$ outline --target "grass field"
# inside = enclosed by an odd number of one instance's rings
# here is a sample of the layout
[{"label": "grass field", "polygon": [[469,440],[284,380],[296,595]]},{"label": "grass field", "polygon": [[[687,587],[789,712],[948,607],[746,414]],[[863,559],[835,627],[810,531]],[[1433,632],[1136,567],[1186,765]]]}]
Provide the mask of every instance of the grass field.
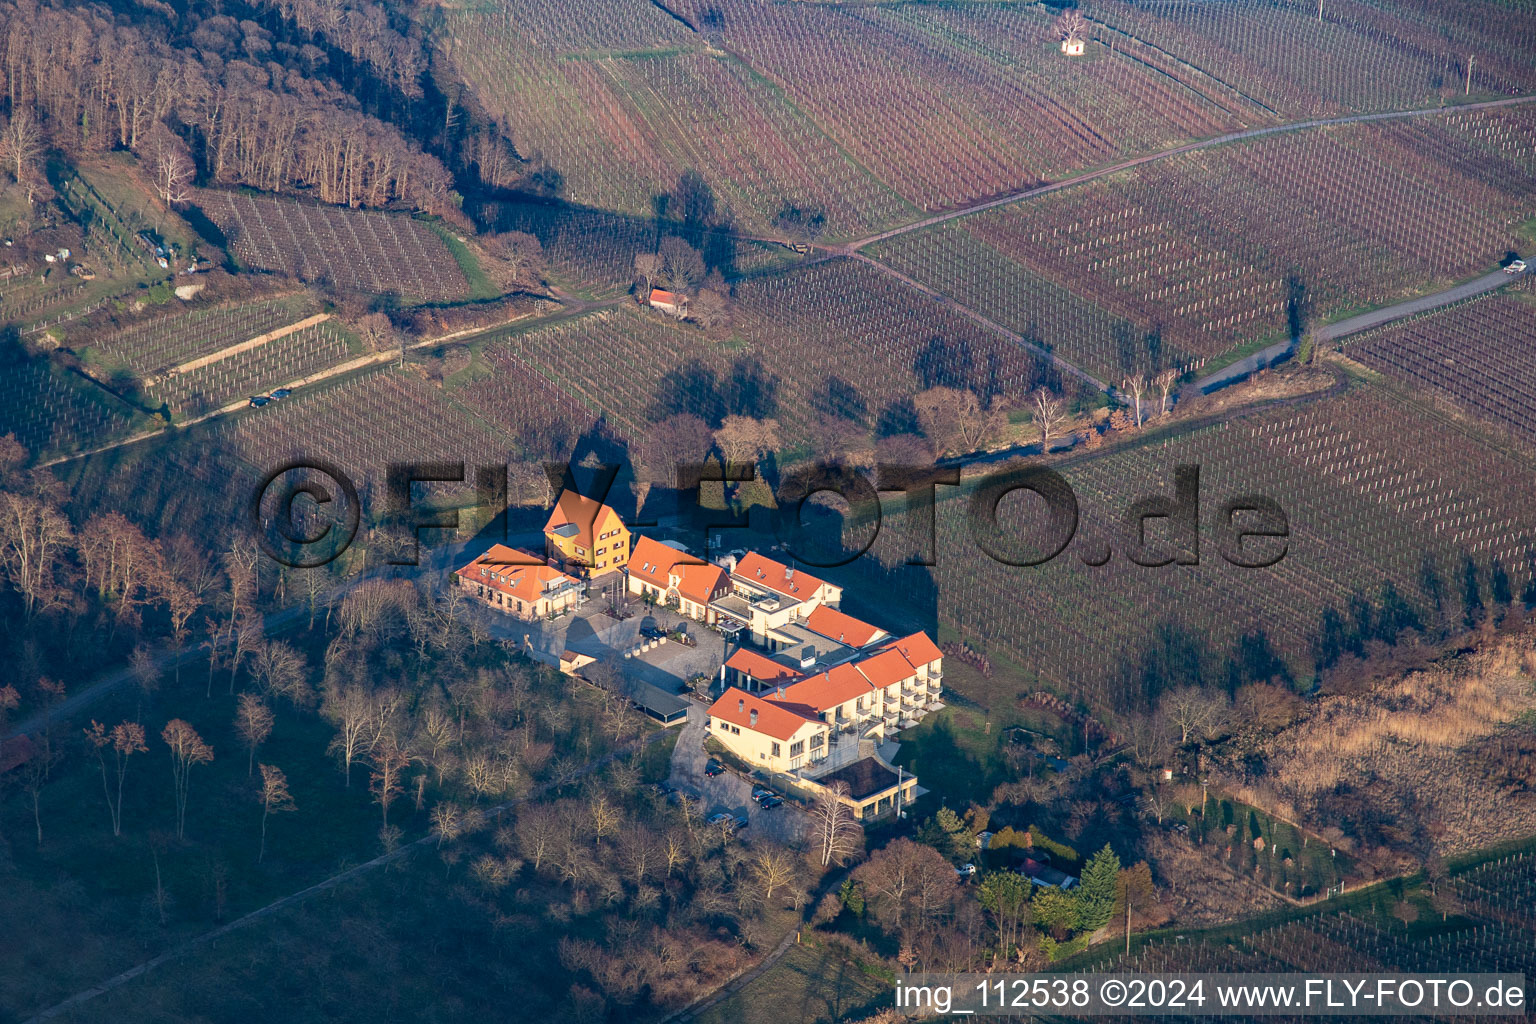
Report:
[{"label": "grass field", "polygon": [[893,980],[885,976],[882,968],[861,963],[838,946],[818,942],[810,936],[806,942],[792,947],[768,970],[740,990],[696,1018],[701,1024],[776,1024],[788,1020],[810,1024],[823,1024],[860,1018],[889,1003]]}]

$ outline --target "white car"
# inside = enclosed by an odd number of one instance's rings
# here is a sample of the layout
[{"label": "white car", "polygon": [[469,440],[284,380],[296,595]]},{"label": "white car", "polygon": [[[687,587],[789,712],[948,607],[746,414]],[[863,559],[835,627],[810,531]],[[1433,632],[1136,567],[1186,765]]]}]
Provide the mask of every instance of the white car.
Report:
[{"label": "white car", "polygon": [[1504,268],[1506,273],[1511,275],[1524,272],[1527,268],[1527,264],[1523,260],[1517,259],[1510,263]]},{"label": "white car", "polygon": [[977,869],[973,863],[967,863],[955,869],[958,877],[965,878],[974,875]]}]

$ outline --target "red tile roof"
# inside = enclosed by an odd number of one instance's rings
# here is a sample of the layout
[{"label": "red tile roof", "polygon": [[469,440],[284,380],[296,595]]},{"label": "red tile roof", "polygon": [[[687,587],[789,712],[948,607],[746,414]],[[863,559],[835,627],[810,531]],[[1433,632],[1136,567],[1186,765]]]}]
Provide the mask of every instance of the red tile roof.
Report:
[{"label": "red tile roof", "polygon": [[855,647],[863,647],[886,635],[883,630],[825,605],[818,605],[803,621],[806,628],[827,638]]},{"label": "red tile roof", "polygon": [[[708,714],[741,728],[786,741],[807,724],[818,720],[800,715],[781,704],[769,702],[732,686],[709,709]],[[756,712],[756,723],[752,723],[752,714]]]},{"label": "red tile roof", "polygon": [[579,581],[550,566],[538,555],[497,544],[476,560],[456,571],[459,576],[528,603],[534,603],[544,594],[547,585],[553,581],[567,581],[575,585]]},{"label": "red tile roof", "polygon": [[885,688],[915,676],[917,670],[896,647],[888,647],[874,655],[856,663],[860,672],[876,687]]},{"label": "red tile roof", "polygon": [[921,666],[943,658],[942,652],[926,634],[920,631],[896,641],[894,645],[914,666]]},{"label": "red tile roof", "polygon": [[544,528],[544,533],[549,533],[562,526],[573,525],[577,528],[575,542],[590,551],[594,545],[594,528],[599,534],[623,525],[615,511],[605,504],[570,490],[564,490],[560,495]]},{"label": "red tile roof", "polygon": [[775,661],[747,648],[739,648],[725,663],[726,667],[742,672],[761,683],[776,684],[800,678],[801,672]]},{"label": "red tile roof", "polygon": [[872,692],[872,684],[850,663],[844,663],[824,672],[788,686],[777,693],[774,698],[789,703],[805,705],[820,713]]},{"label": "red tile roof", "polygon": [[706,563],[691,554],[642,535],[636,542],[629,561],[629,574],[666,591],[671,585],[670,576],[676,574],[679,578],[677,589],[682,596],[700,605],[707,604],[725,588],[726,574],[719,566]]},{"label": "red tile roof", "polygon": [[796,601],[803,601],[809,598],[823,585],[823,581],[802,571],[794,570],[783,564],[754,552],[748,552],[738,564],[733,574],[753,584],[767,588]]},{"label": "red tile roof", "polygon": [[649,302],[654,303],[676,305],[678,300],[678,296],[672,292],[657,288],[653,288],[649,296]]}]

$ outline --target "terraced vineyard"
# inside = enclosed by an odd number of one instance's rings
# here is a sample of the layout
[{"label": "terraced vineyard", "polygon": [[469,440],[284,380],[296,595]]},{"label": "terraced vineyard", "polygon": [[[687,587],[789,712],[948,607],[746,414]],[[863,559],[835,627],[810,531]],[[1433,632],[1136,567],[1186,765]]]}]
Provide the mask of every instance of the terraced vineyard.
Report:
[{"label": "terraced vineyard", "polygon": [[[677,325],[654,314],[628,309],[604,312],[540,330],[520,333],[486,348],[486,358],[495,367],[511,362],[539,373],[593,414],[603,413],[611,427],[641,445],[650,425],[650,410],[667,377],[693,366],[687,378],[709,391],[689,392],[690,408],[706,416],[737,360],[756,360],[777,385],[773,414],[782,420],[790,446],[807,440],[814,426],[818,399],[834,377],[855,383],[868,427],[882,410],[935,383],[949,383],[1003,396],[1021,397],[1036,370],[1036,355],[975,325],[877,271],[855,261],[841,258],[782,273],[748,279],[738,284],[735,323],[741,342],[722,348],[694,327]],[[466,399],[487,411],[498,425],[512,429],[528,414],[505,405],[507,390],[494,377],[473,387]],[[918,377],[919,358],[930,381]]]},{"label": "terraced vineyard", "polygon": [[90,384],[52,366],[45,360],[34,360],[22,365],[6,367],[0,374],[0,435],[11,434],[37,457],[87,447],[129,427],[133,418],[133,409]]},{"label": "terraced vineyard", "polygon": [[1082,7],[1095,26],[1095,39],[1118,44],[1129,35],[1156,51],[1289,118],[1433,105],[1444,97],[1463,95],[1467,54],[1475,54],[1473,91],[1506,94],[1528,92],[1536,83],[1536,31],[1527,8],[1488,0],[1436,0],[1426,3],[1382,5],[1353,0],[1328,0],[1321,10],[1313,0],[1239,0],[1217,4],[1187,0],[1145,5],[1126,0],[1093,0]]},{"label": "terraced vineyard", "polygon": [[1011,8],[951,11],[933,19],[924,9],[764,3],[759,0],[707,3],[689,4],[697,16],[710,9],[721,11],[724,44],[772,81],[846,151],[913,204],[930,211],[1027,186],[1129,152],[1160,148],[1176,140],[1219,134],[1258,122],[1264,114],[1227,96],[1219,99],[1117,53],[1097,52],[1082,61],[1061,56],[1051,20],[1041,12]]},{"label": "terraced vineyard", "polygon": [[[1225,929],[1211,936],[1161,936],[1128,954],[1110,944],[1088,960],[1075,962],[1074,969],[1110,972],[1233,972],[1492,973],[1525,974],[1528,980],[1536,970],[1536,932],[1528,903],[1536,887],[1536,861],[1528,851],[1499,857],[1455,874],[1445,886],[1450,889],[1457,910],[1444,921],[1441,914],[1423,917],[1413,929],[1386,915],[1385,892],[1378,895],[1375,905],[1332,911],[1327,906],[1301,919],[1235,934]],[[1276,1021],[1315,1019],[1275,1016]],[[1422,898],[1412,904],[1418,911]]]},{"label": "terraced vineyard", "polygon": [[248,302],[197,308],[178,316],[157,319],[119,332],[95,346],[107,354],[126,363],[142,376],[157,375],[170,368],[270,332],[308,316],[320,307],[307,292],[293,295]]},{"label": "terraced vineyard", "polygon": [[1024,186],[1117,155],[1261,123],[1269,116],[1254,104],[1110,51],[1077,62],[1061,57],[1049,18],[1017,7],[929,12],[742,1],[683,4],[681,21],[648,4],[628,3],[619,21],[611,9],[580,14],[542,0],[512,0],[489,9],[457,9],[447,15],[441,47],[526,154],[536,154],[561,174],[564,198],[584,206],[643,216],[686,170],[701,174],[739,225],[763,229],[786,204],[822,212],[830,236],[854,236],[898,222],[915,208],[937,209]]},{"label": "terraced vineyard", "polygon": [[382,494],[384,469],[389,463],[413,460],[498,464],[508,461],[511,439],[464,411],[414,373],[385,369],[299,393],[294,397],[220,423],[209,433],[244,463],[265,469],[300,454],[327,458],[354,475],[362,491],[364,479],[375,494]]},{"label": "terraced vineyard", "polygon": [[465,297],[469,285],[445,242],[426,224],[405,216],[309,204],[215,190],[199,190],[192,199],[224,234],[235,257],[248,267],[289,273],[304,281],[325,282],[344,290],[396,295],[415,301],[442,301]]},{"label": "terraced vineyard", "polygon": [[[1460,623],[1463,559],[1474,559],[1485,589],[1495,560],[1513,577],[1523,578],[1536,534],[1536,514],[1522,497],[1536,481],[1529,463],[1489,447],[1458,426],[1415,414],[1411,443],[1404,443],[1401,425],[1408,412],[1375,387],[1360,386],[1300,407],[1261,412],[1151,444],[1072,460],[1062,468],[1083,509],[1076,543],[1046,565],[1021,570],[993,561],[972,540],[964,500],[940,504],[935,575],[945,622],[974,646],[1008,654],[1036,674],[1041,685],[1084,701],[1097,712],[1118,712],[1156,694],[1167,681],[1194,672],[1218,678],[1242,634],[1257,629],[1300,676],[1312,671],[1325,608],[1342,613],[1355,595],[1375,602],[1389,580],[1426,623],[1436,621],[1435,596],[1424,591],[1426,562],[1434,566],[1445,618]],[[1119,516],[1142,495],[1172,494],[1174,465],[1199,464],[1205,531],[1199,565],[1145,568],[1129,563]],[[1223,502],[1238,494],[1267,494],[1285,509],[1291,530],[1284,559],[1270,569],[1244,569],[1223,560],[1210,531]],[[1018,497],[1004,502],[998,516],[1006,543],[1043,535],[1033,507]],[[1110,544],[1114,557],[1100,569],[1082,564],[1092,541]],[[877,572],[873,559],[857,563]]]},{"label": "terraced vineyard", "polygon": [[1491,118],[1466,116],[1429,129],[1356,125],[1271,137],[1161,161],[1127,174],[999,208],[874,246],[870,254],[1022,331],[1049,318],[1064,324],[1053,339],[1065,355],[1112,377],[1146,358],[1090,312],[1052,292],[1064,288],[1132,325],[1139,336],[1158,330],[1166,364],[1217,354],[1242,339],[1285,332],[1293,299],[1317,315],[1398,298],[1429,285],[1471,276],[1520,243],[1516,226],[1536,213],[1526,139],[1536,127],[1531,112]]},{"label": "terraced vineyard", "polygon": [[264,393],[270,388],[293,381],[342,361],[354,350],[357,341],[334,321],[326,321],[299,330],[259,346],[189,371],[160,378],[149,390],[156,403],[164,401],[173,412],[191,414],[211,411],[242,397]]},{"label": "terraced vineyard", "polygon": [[1392,378],[1431,391],[1531,441],[1536,441],[1536,355],[1531,350],[1531,339],[1536,336],[1536,307],[1530,285],[1526,285],[1524,298],[1503,294],[1489,296],[1399,325],[1386,327],[1354,338],[1345,350],[1351,358]]},{"label": "terraced vineyard", "polygon": [[307,389],[263,408],[193,426],[162,443],[126,447],[75,461],[59,469],[80,511],[115,509],[156,531],[184,532],[207,537],[227,535],[232,524],[243,523],[248,503],[263,474],[300,455],[323,458],[343,469],[355,481],[366,508],[376,512],[383,499],[387,464],[410,460],[506,464],[514,443],[449,399],[415,373],[386,368]]},{"label": "terraced vineyard", "polygon": [[[528,32],[524,19],[547,14],[550,4],[514,3],[491,14],[459,11],[448,16],[452,60],[476,84],[481,100],[510,127],[520,151],[540,154],[562,174],[565,198],[582,205],[629,214],[650,214],[654,197],[673,190],[684,171],[696,171],[715,189],[717,201],[746,225],[762,228],[788,203],[822,209],[833,232],[850,233],[896,220],[905,210],[897,196],[853,161],[772,87],[736,61],[703,51],[696,36],[654,7],[634,11],[625,40],[598,40]],[[615,25],[613,11],[594,12],[588,24]]]}]

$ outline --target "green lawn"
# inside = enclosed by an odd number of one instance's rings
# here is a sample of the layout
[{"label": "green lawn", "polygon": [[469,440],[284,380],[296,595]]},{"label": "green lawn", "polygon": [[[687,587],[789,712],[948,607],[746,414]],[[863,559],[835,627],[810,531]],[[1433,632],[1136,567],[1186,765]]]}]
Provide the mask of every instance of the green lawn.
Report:
[{"label": "green lawn", "polygon": [[697,1017],[697,1024],[814,1024],[862,1018],[889,1004],[892,982],[877,964],[863,965],[838,946],[811,943],[815,941],[807,934],[807,941],[790,949],[773,966],[741,990]]},{"label": "green lawn", "polygon": [[460,239],[453,228],[436,220],[426,221],[433,231],[441,237],[459,266],[469,285],[469,300],[482,300],[498,298],[503,292],[493,283],[483,269],[470,247]]}]

